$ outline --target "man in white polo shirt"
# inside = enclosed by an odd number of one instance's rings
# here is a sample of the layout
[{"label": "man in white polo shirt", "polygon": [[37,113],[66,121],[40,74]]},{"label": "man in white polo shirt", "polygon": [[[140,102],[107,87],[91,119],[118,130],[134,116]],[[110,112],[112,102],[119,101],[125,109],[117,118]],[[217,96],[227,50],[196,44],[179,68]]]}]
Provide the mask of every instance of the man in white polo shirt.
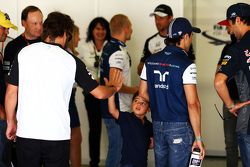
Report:
[{"label": "man in white polo shirt", "polygon": [[[70,40],[74,22],[69,16],[58,12],[51,12],[48,16],[43,25],[42,42],[32,44],[22,49],[14,60],[11,70],[8,75],[7,79],[8,85],[6,95],[6,100],[7,127],[6,136],[10,141],[16,138],[17,146],[18,167],[69,167],[70,125],[70,119],[68,110],[70,97],[72,89],[73,83],[76,82],[86,91],[98,98],[107,98],[119,90],[122,83],[119,71],[115,74],[115,77],[110,78],[109,87],[99,86],[88,71],[82,61],[69,53],[63,49],[67,40]],[[18,97],[18,101],[17,114],[15,110]]]}]

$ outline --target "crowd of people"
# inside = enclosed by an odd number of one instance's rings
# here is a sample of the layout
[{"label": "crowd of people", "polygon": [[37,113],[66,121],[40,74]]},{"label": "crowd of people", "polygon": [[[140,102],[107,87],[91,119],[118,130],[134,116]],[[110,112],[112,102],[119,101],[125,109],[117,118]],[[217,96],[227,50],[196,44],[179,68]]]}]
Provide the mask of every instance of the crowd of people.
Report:
[{"label": "crowd of people", "polygon": [[[43,13],[37,6],[29,6],[22,10],[21,21],[25,31],[16,38],[7,44],[1,60],[0,75],[0,167],[64,167],[81,167],[81,147],[82,137],[78,112],[75,100],[76,86],[83,88],[84,101],[89,123],[89,145],[90,167],[98,167],[100,160],[100,151],[102,119],[106,127],[108,139],[107,157],[105,161],[105,167],[147,167],[148,149],[154,149],[155,167],[183,167],[188,166],[191,153],[197,147],[200,151],[200,159],[205,158],[205,148],[202,137],[201,128],[201,106],[198,98],[195,57],[192,46],[193,33],[201,33],[200,29],[192,26],[189,20],[183,17],[174,17],[171,7],[164,4],[159,4],[150,15],[155,18],[155,24],[158,32],[147,39],[144,46],[143,55],[137,67],[137,72],[140,78],[139,86],[131,86],[131,58],[126,48],[126,42],[130,40],[133,32],[132,23],[125,14],[115,14],[109,22],[103,17],[95,17],[88,26],[86,40],[80,42],[80,33],[79,28],[69,15],[59,12],[51,12],[43,22]],[[224,114],[235,119],[224,120],[225,136],[227,155],[227,165],[231,167],[237,167],[238,150],[237,145],[239,145],[243,166],[248,167],[250,163],[250,137],[249,111],[250,98],[249,85],[250,81],[249,62],[250,4],[238,3],[228,8],[225,20],[218,24],[227,26],[228,32],[235,40],[223,50],[214,79],[215,88],[224,104]],[[0,12],[0,42],[4,42],[9,32],[9,28],[18,29],[11,21],[7,13]],[[151,111],[152,123],[147,119],[146,114]],[[229,81],[234,82],[234,88],[229,86]]]}]

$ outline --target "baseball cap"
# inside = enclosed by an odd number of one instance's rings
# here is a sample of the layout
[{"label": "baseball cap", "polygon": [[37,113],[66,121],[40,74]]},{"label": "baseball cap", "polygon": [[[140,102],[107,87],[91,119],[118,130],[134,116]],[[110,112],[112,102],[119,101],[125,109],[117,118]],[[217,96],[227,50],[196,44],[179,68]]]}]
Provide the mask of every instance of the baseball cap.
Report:
[{"label": "baseball cap", "polygon": [[162,17],[169,16],[167,15],[172,16],[173,16],[173,14],[172,10],[170,6],[163,4],[158,5],[155,9],[154,12],[149,15],[150,16],[158,15],[158,16]]},{"label": "baseball cap", "polygon": [[245,3],[238,3],[231,5],[227,10],[226,16],[226,20],[221,21],[217,24],[222,25],[229,25],[229,24],[228,20],[235,19],[233,18],[240,17],[250,17],[250,5]]},{"label": "baseball cap", "polygon": [[169,35],[168,37],[172,39],[181,37],[182,36],[186,34],[187,33],[196,32],[194,33],[199,33],[202,31],[199,28],[195,27],[194,28],[191,24],[186,18],[182,17],[178,17],[178,18],[173,19],[170,24],[169,27],[168,31]]},{"label": "baseball cap", "polygon": [[5,28],[11,28],[15,30],[19,29],[16,27],[18,26],[16,26],[12,23],[11,23],[9,15],[6,13],[2,13],[4,12],[0,11],[0,25]]}]

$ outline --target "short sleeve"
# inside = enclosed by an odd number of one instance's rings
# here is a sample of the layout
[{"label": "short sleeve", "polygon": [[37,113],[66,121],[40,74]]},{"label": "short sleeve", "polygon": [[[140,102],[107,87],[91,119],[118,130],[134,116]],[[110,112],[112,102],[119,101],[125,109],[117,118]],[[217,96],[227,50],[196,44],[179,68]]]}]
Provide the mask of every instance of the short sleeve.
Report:
[{"label": "short sleeve", "polygon": [[7,80],[6,79],[7,83],[17,86],[18,86],[19,74],[18,60],[18,56],[15,56],[14,60],[13,61],[12,65],[9,72],[8,71]]},{"label": "short sleeve", "polygon": [[223,73],[223,74],[227,75],[228,78],[230,78],[235,75],[238,70],[239,70],[240,66],[239,54],[235,53],[234,49],[231,47],[228,51],[223,57],[221,64],[220,63],[221,67],[218,70],[219,73]]},{"label": "short sleeve", "polygon": [[110,57],[109,60],[110,68],[117,68],[122,70],[124,68],[125,54],[127,54],[123,51],[118,51],[114,52]]},{"label": "short sleeve", "polygon": [[197,80],[196,77],[197,76],[196,65],[193,63],[187,67],[184,72],[182,77],[183,81],[183,84],[197,84]]},{"label": "short sleeve", "polygon": [[90,92],[98,86],[97,82],[96,82],[91,74],[87,69],[84,63],[78,58],[74,56],[73,57],[75,58],[76,62],[76,73],[75,80],[79,86],[83,88],[86,93]]},{"label": "short sleeve", "polygon": [[146,72],[146,68],[145,64],[144,64],[140,77],[142,80],[147,80]]}]

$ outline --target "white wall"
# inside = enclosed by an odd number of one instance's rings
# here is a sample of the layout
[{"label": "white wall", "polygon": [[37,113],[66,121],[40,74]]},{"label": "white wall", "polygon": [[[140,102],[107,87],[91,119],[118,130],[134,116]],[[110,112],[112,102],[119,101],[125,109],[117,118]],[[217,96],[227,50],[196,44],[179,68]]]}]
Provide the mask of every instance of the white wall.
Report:
[{"label": "white wall", "polygon": [[[130,19],[133,25],[133,33],[131,41],[127,43],[130,54],[132,58],[133,84],[137,86],[139,79],[136,73],[136,67],[140,59],[144,43],[147,38],[156,32],[156,29],[154,25],[154,19],[148,16],[158,4],[163,3],[170,5],[172,7],[175,17],[184,15],[194,19],[193,22],[204,31],[209,31],[209,33],[220,38],[226,38],[228,36],[215,34],[216,33],[213,29],[214,24],[225,18],[226,9],[230,4],[238,2],[234,0],[224,0],[220,1],[216,0],[209,0],[209,6],[207,0],[194,0],[190,1],[176,0],[128,0],[124,1],[120,0],[75,0],[71,1],[51,0],[7,0],[1,0],[0,2],[1,10],[8,13],[10,16],[12,21],[18,25],[20,31],[16,32],[10,29],[10,36],[15,37],[23,31],[20,20],[20,16],[22,9],[28,5],[36,5],[42,10],[45,18],[46,18],[47,14],[55,10],[63,12],[70,15],[81,29],[81,37],[85,39],[86,33],[86,29],[90,21],[97,16],[104,16],[108,21],[114,14],[121,13],[126,14]],[[202,107],[202,128],[203,136],[208,154],[213,155],[225,155],[224,148],[223,123],[216,112],[213,105],[216,103],[221,110],[221,101],[214,90],[213,83],[214,74],[217,62],[224,45],[216,46],[209,44],[209,40],[199,34],[200,35],[195,35],[195,42],[194,40],[197,60],[196,62],[198,71],[198,91]],[[83,163],[88,164],[88,122],[85,108],[83,102],[83,98],[80,90],[77,91],[77,104],[81,120],[81,125],[83,137],[83,142],[82,147],[83,153],[82,157]],[[106,131],[103,124],[102,142],[101,147],[101,159],[104,160],[106,156],[107,140]],[[153,155],[151,150],[149,159],[153,160]],[[242,2],[250,3],[250,0],[242,0]]]},{"label": "white wall", "polygon": [[[133,26],[132,40],[127,43],[129,52],[132,58],[132,69],[133,73],[132,78],[133,85],[138,85],[139,78],[136,73],[136,68],[142,54],[142,50],[146,39],[147,38],[157,32],[154,23],[154,18],[148,16],[158,4],[163,3],[170,5],[172,8],[175,16],[183,16],[183,0],[144,0],[128,0],[124,1],[120,0],[75,0],[71,1],[51,0],[8,0],[1,0],[0,2],[1,10],[8,13],[11,19],[19,28],[18,32],[11,30],[9,36],[15,37],[23,32],[20,19],[21,12],[27,5],[34,5],[39,7],[42,11],[44,15],[44,19],[46,18],[48,13],[56,10],[67,14],[71,16],[80,28],[81,36],[84,39],[86,35],[86,30],[89,23],[95,16],[102,16],[109,20],[114,14],[123,13],[129,17]],[[88,164],[88,123],[86,111],[83,102],[83,97],[79,88],[76,95],[77,101],[76,101],[81,121],[81,126],[83,138],[82,149],[82,159],[84,164]],[[107,144],[108,144],[105,126],[103,125],[101,151],[101,159],[105,161]],[[149,160],[153,160],[153,151],[150,151]]]}]

